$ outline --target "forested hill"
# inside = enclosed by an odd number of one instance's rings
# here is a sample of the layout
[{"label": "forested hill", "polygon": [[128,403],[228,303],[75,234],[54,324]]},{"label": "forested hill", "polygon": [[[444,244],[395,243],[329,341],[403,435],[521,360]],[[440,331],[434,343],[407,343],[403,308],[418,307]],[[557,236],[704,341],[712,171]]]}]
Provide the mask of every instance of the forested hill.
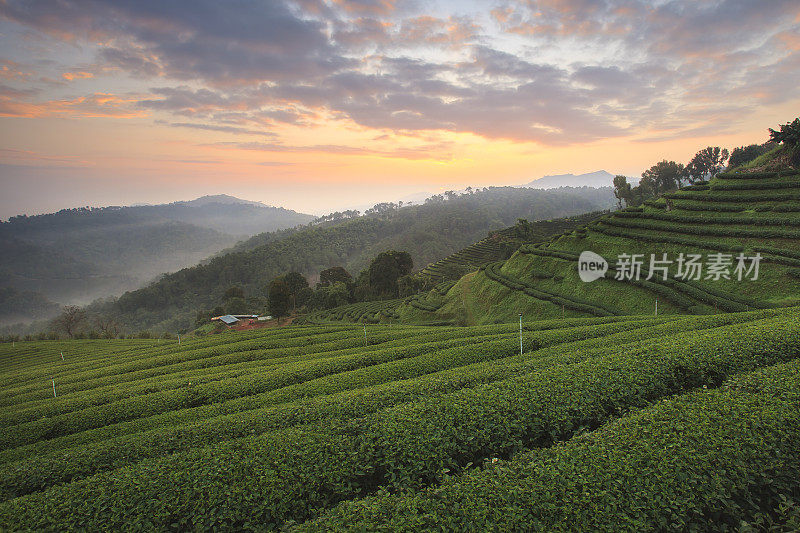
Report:
[{"label": "forested hill", "polygon": [[0,231],[11,232],[18,237],[29,240],[55,238],[60,232],[89,230],[93,228],[133,224],[152,224],[170,221],[190,224],[231,235],[246,236],[283,229],[310,222],[314,216],[224,195],[202,197],[189,201],[180,201],[167,204],[64,209],[55,213],[31,216],[19,215],[0,223]]},{"label": "forested hill", "polygon": [[197,310],[216,306],[231,285],[242,286],[248,298],[265,296],[265,286],[275,277],[290,271],[298,271],[314,279],[320,270],[333,266],[342,266],[355,274],[380,252],[391,248],[410,252],[417,269],[444,257],[486,236],[488,231],[513,225],[519,217],[532,220],[553,218],[609,208],[615,204],[611,188],[599,189],[587,188],[548,190],[507,187],[493,187],[459,195],[433,197],[423,205],[401,207],[394,204],[378,204],[364,216],[342,219],[346,214],[334,215],[329,220],[299,230],[259,235],[239,244],[234,251],[214,258],[206,263],[170,274],[144,288],[126,293],[113,303],[93,306],[93,310],[113,314],[126,328],[133,330],[147,328],[175,330],[191,326]]},{"label": "forested hill", "polygon": [[[0,224],[0,288],[15,290],[13,319],[41,317],[41,301],[49,300],[64,303],[87,303],[96,298],[140,287],[164,271],[172,271],[194,264],[232,245],[239,239],[259,232],[276,230],[306,223],[315,217],[283,209],[247,202],[226,195],[164,205],[67,209],[51,214],[32,216],[16,216]],[[31,300],[30,313],[26,312],[25,299]],[[0,312],[0,322],[12,318]]]}]

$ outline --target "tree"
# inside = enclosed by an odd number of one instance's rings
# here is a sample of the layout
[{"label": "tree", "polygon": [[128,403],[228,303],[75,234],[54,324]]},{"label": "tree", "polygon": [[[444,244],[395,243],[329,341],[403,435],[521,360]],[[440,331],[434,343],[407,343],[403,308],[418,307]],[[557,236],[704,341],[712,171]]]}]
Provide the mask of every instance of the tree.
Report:
[{"label": "tree", "polygon": [[297,272],[290,272],[282,277],[288,286],[291,294],[296,295],[299,290],[305,287],[309,286],[308,282],[305,277],[301,274]]},{"label": "tree", "polygon": [[411,272],[413,265],[413,260],[408,252],[392,250],[380,253],[370,264],[368,271],[368,277],[369,285],[375,295],[382,297],[398,297],[398,287],[397,282],[398,278]]},{"label": "tree", "polygon": [[792,165],[796,167],[800,166],[800,118],[796,118],[795,120],[784,125],[780,125],[779,132],[769,128],[771,141],[783,144],[790,152],[789,160]]},{"label": "tree", "polygon": [[728,159],[729,154],[727,149],[720,149],[720,147],[711,147],[709,146],[697,152],[687,166],[686,171],[692,183],[703,181],[706,177],[713,178],[725,168],[725,163]]},{"label": "tree", "polygon": [[331,286],[324,289],[325,293],[325,307],[329,309],[349,303],[349,290],[345,283],[339,282],[334,282]]},{"label": "tree", "polygon": [[308,303],[312,296],[314,291],[310,287],[306,286],[306,287],[301,288],[298,292],[295,297],[295,302],[297,306],[302,306]]},{"label": "tree", "polygon": [[309,286],[308,282],[304,276],[297,272],[290,272],[282,277],[288,287],[292,302],[292,308],[296,308],[297,296],[300,290]]},{"label": "tree", "polygon": [[398,278],[398,291],[400,297],[407,297],[418,293],[422,291],[425,284],[425,280],[424,277],[418,274],[408,274]]},{"label": "tree", "polygon": [[243,299],[245,296],[243,289],[237,286],[230,286],[226,291],[224,295],[225,301],[233,298],[239,298]]},{"label": "tree", "polygon": [[776,144],[772,142],[768,142],[763,144],[753,144],[746,146],[734,148],[731,153],[728,162],[728,168],[735,168],[743,165],[751,161],[775,148]]},{"label": "tree", "polygon": [[769,128],[770,138],[771,141],[777,143],[781,143],[790,148],[793,148],[800,143],[800,117],[791,122],[780,126],[778,131]]},{"label": "tree", "polygon": [[225,312],[232,315],[243,314],[248,314],[248,304],[244,298],[235,297],[229,299],[226,303]]},{"label": "tree", "polygon": [[271,315],[277,318],[287,316],[290,304],[291,293],[288,284],[281,278],[276,278],[269,284],[269,300],[268,307]]},{"label": "tree", "polygon": [[654,176],[650,175],[644,176],[644,173],[643,176],[636,187],[632,188],[632,196],[630,206],[638,206],[648,199],[658,195],[658,185]]},{"label": "tree", "polygon": [[644,181],[647,191],[642,188],[641,193],[647,192],[650,193],[647,197],[654,196],[659,194],[677,189],[685,177],[685,169],[683,165],[674,161],[663,160],[642,173],[642,179],[639,186],[641,187]]},{"label": "tree", "polygon": [[86,325],[86,314],[84,310],[77,306],[72,305],[64,306],[62,313],[52,321],[52,328],[57,331],[65,333],[68,337],[72,338]]},{"label": "tree", "polygon": [[117,338],[121,328],[118,322],[112,318],[103,315],[99,315],[94,318],[94,323],[102,337],[110,339]]},{"label": "tree", "polygon": [[626,176],[618,175],[613,178],[614,194],[617,199],[618,207],[622,208],[624,200],[626,206],[629,206],[632,202],[633,195],[632,186],[628,182]]},{"label": "tree", "polygon": [[323,286],[331,285],[336,282],[341,282],[348,284],[352,282],[352,276],[342,267],[336,266],[321,271],[319,284]]}]

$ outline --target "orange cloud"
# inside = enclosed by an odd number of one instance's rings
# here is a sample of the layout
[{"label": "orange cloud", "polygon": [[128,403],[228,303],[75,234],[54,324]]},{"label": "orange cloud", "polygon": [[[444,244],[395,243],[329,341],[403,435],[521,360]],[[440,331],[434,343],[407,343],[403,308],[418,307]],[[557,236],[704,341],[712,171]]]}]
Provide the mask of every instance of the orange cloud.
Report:
[{"label": "orange cloud", "polygon": [[800,34],[786,31],[788,32],[782,32],[776,35],[776,36],[781,42],[787,50],[793,52],[800,51]]},{"label": "orange cloud", "polygon": [[384,14],[391,13],[396,9],[395,0],[364,0],[360,1],[344,0],[335,0],[332,2],[348,13],[361,13]]},{"label": "orange cloud", "polygon": [[110,117],[127,119],[147,116],[146,111],[130,109],[130,105],[140,100],[136,97],[130,96],[125,97],[107,93],[96,93],[92,95],[69,100],[53,100],[45,102],[29,102],[17,99],[9,95],[0,95],[0,117],[37,118],[47,117],[92,118]]},{"label": "orange cloud", "polygon": [[29,72],[24,72],[21,65],[11,60],[0,60],[0,79],[13,80],[23,80],[29,78],[32,74]]},{"label": "orange cloud", "polygon": [[86,79],[93,78],[94,74],[88,72],[82,71],[76,72],[69,72],[62,74],[63,78],[70,81],[77,79]]}]

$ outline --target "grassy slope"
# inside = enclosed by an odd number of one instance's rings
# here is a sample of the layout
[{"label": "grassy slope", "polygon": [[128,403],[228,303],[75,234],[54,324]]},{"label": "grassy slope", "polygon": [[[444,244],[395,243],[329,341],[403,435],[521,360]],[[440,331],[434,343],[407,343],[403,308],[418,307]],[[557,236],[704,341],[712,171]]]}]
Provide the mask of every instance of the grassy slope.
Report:
[{"label": "grassy slope", "polygon": [[[509,279],[578,302],[609,307],[621,314],[653,314],[656,297],[659,301],[659,314],[693,313],[699,314],[797,304],[800,300],[800,281],[795,273],[800,264],[800,224],[798,202],[785,197],[800,194],[800,174],[749,179],[719,178],[712,180],[709,190],[686,190],[670,195],[672,207],[668,212],[663,198],[644,206],[642,210],[626,210],[609,215],[579,231],[561,235],[542,246],[525,246],[499,267],[499,273]],[[659,257],[665,252],[673,260],[681,253],[731,253],[735,256],[741,251],[750,256],[758,252],[764,256],[758,281],[700,280],[691,287],[635,286],[606,278],[590,283],[580,282],[575,255],[591,249],[613,263],[621,253],[644,254],[646,262],[652,253]],[[520,312],[528,320],[567,316],[592,316],[579,306],[544,300],[499,283],[483,270],[463,278],[451,288],[436,311],[424,311],[408,305],[399,306],[394,312],[404,321],[451,320],[457,323],[486,324],[516,320]],[[553,257],[551,252],[567,254],[566,258]],[[694,289],[714,292],[705,295]]]},{"label": "grassy slope", "polygon": [[517,227],[510,227],[493,233],[489,236],[425,267],[420,273],[439,281],[450,280],[457,280],[461,275],[453,277],[449,275],[451,271],[473,270],[486,264],[506,258],[509,254],[506,249],[514,250],[527,242],[539,242],[566,231],[570,231],[577,227],[600,217],[602,213],[598,211],[570,217],[529,222],[528,229],[529,233],[523,237],[517,234]]},{"label": "grassy slope", "polygon": [[[605,317],[546,321],[525,324],[524,354],[520,355],[516,324],[472,327],[367,326],[366,346],[362,326],[295,326],[276,330],[228,333],[187,342],[120,341],[26,342],[0,345],[0,368],[4,377],[0,392],[0,529],[112,529],[136,527],[160,529],[269,529],[323,516],[343,500],[356,502],[386,487],[418,493],[460,480],[469,487],[478,466],[491,457],[511,459],[541,450],[612,421],[671,396],[724,383],[730,376],[795,359],[800,353],[800,328],[796,308],[700,317]],[[797,424],[778,427],[772,418],[738,448],[759,457],[743,472],[713,473],[714,497],[740,498],[725,481],[770,474],[757,445],[770,446],[785,431],[784,442],[798,442]],[[529,480],[512,478],[500,484],[510,499]],[[707,422],[723,437],[737,428],[713,417]],[[656,475],[647,490],[657,491],[662,484],[670,498],[672,487]],[[664,516],[656,505],[643,520],[649,524]],[[368,503],[381,516],[394,502]],[[579,439],[563,453],[581,453]],[[537,480],[547,493],[555,480]],[[783,411],[796,412],[799,405],[778,405]],[[623,493],[616,504],[636,503]],[[713,456],[717,442],[703,444]],[[632,414],[630,425],[639,425],[640,416]],[[756,511],[738,509],[744,519]],[[745,397],[742,409],[756,405]],[[355,519],[345,507],[344,521]],[[455,499],[459,489],[445,489]],[[52,379],[59,397],[52,398]]]}]

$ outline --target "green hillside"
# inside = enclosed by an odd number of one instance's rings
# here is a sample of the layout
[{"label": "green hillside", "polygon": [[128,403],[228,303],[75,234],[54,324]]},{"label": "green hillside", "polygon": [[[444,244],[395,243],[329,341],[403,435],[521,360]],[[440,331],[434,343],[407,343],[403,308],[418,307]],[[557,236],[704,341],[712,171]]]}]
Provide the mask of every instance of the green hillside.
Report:
[{"label": "green hillside", "polygon": [[[706,183],[686,187],[637,207],[620,210],[541,244],[523,245],[510,259],[491,263],[460,279],[444,296],[431,294],[436,303],[427,311],[409,303],[399,306],[394,311],[402,321],[448,320],[470,325],[514,321],[520,313],[532,319],[641,314],[655,314],[658,299],[658,314],[700,314],[749,310],[800,304],[800,176],[795,170],[782,172],[724,173]],[[580,280],[577,261],[582,251],[593,251],[607,260],[610,267],[603,278],[586,284]],[[621,254],[641,254],[640,279],[616,279],[626,260]],[[700,255],[701,271],[690,271],[688,278],[677,277],[680,254],[684,254],[683,270],[691,253]],[[665,260],[672,263],[655,263],[654,267],[667,266],[668,275],[656,268],[649,280],[651,256],[657,261]],[[753,259],[757,253],[760,257],[756,280]],[[744,269],[738,270],[740,253]]]},{"label": "green hillside", "polygon": [[569,230],[598,218],[602,212],[593,212],[571,217],[564,217],[556,219],[533,221],[520,221],[517,225],[490,233],[490,235],[440,260],[430,264],[421,270],[420,274],[436,281],[455,280],[459,279],[464,272],[468,272],[492,262],[504,259],[526,242],[536,242],[546,240],[553,236]]},{"label": "green hillside", "polygon": [[493,530],[700,530],[770,525],[788,531],[799,522],[795,500],[800,492],[800,314],[793,308],[693,317],[605,317],[525,322],[521,351],[516,324],[468,327],[370,326],[303,326],[216,335],[190,341],[120,340],[18,342],[0,344],[0,528],[4,530],[421,530],[429,528]]},{"label": "green hillside", "polygon": [[[534,220],[574,215],[608,208],[614,199],[610,189],[564,189],[552,191],[507,187],[493,187],[466,194],[436,199],[419,206],[400,207],[395,204],[379,204],[364,216],[334,220],[276,233],[257,235],[204,263],[169,274],[140,289],[126,293],[113,303],[94,307],[93,311],[114,317],[131,332],[146,328],[173,331],[192,327],[198,311],[215,308],[222,301],[225,291],[233,285],[241,287],[248,298],[255,300],[265,297],[268,284],[276,277],[291,271],[299,272],[314,279],[322,269],[340,265],[356,276],[379,253],[391,249],[409,251],[416,266],[427,265],[479,240],[492,230],[513,225],[519,217]],[[254,303],[254,312],[260,312],[263,304]]]}]

